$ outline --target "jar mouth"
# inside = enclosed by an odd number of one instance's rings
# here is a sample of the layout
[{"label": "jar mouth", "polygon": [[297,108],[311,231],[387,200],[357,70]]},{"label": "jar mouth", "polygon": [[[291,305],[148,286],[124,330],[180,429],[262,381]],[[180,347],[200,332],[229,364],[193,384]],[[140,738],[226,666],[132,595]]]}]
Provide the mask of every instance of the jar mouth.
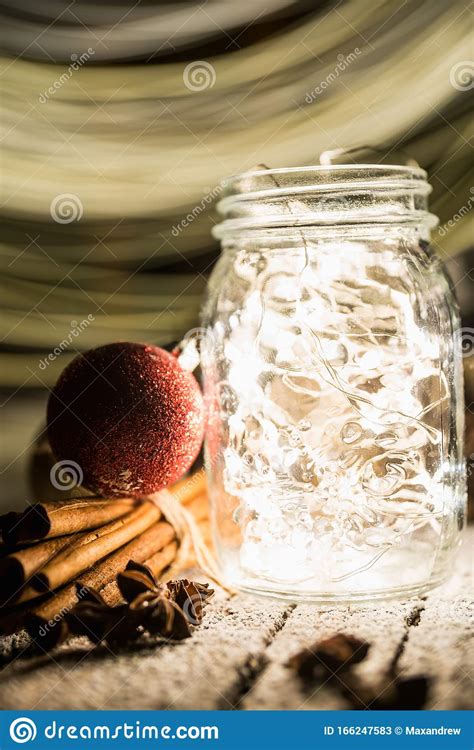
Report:
[{"label": "jar mouth", "polygon": [[353,164],[348,165],[314,166],[253,170],[232,176],[224,181],[224,196],[216,207],[225,220],[214,228],[213,234],[217,239],[241,231],[280,227],[338,224],[392,224],[397,223],[422,224],[429,228],[436,225],[438,219],[427,211],[427,198],[432,189],[427,180],[427,174],[422,168],[406,166]]},{"label": "jar mouth", "polygon": [[313,165],[296,167],[266,168],[253,169],[229,176],[224,181],[224,188],[231,188],[233,192],[243,192],[242,187],[246,193],[253,182],[257,185],[261,177],[268,183],[273,178],[284,185],[283,179],[289,184],[307,184],[329,181],[335,183],[340,183],[346,179],[350,181],[365,179],[375,180],[385,177],[391,180],[399,178],[411,181],[416,180],[427,181],[427,172],[420,167],[405,165],[363,164],[340,164],[336,165]]}]

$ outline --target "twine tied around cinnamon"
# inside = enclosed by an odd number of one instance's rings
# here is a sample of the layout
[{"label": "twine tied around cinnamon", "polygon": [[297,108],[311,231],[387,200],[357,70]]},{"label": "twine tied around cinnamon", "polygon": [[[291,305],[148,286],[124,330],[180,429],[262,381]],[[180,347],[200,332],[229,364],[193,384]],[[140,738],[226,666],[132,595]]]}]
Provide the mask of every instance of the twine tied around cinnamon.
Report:
[{"label": "twine tied around cinnamon", "polygon": [[172,525],[179,541],[179,546],[177,554],[169,572],[170,578],[181,572],[192,550],[197,565],[205,575],[231,595],[235,594],[235,590],[223,581],[211,551],[204,540],[200,529],[193,516],[173,495],[169,490],[165,489],[147,496],[146,499],[152,501],[161,511],[167,522]]}]

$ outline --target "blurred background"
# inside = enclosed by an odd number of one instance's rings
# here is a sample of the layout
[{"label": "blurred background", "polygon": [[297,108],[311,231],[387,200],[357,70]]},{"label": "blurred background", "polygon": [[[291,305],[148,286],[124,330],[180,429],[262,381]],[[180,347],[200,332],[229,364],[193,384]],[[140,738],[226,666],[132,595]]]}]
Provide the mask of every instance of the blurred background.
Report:
[{"label": "blurred background", "polygon": [[118,339],[139,340],[162,344],[177,339],[196,325],[205,282],[219,251],[210,234],[224,176],[264,163],[271,167],[319,164],[321,152],[358,148],[357,161],[416,162],[428,171],[433,190],[430,209],[441,219],[432,244],[449,267],[462,309],[469,431],[467,455],[474,460],[473,423],[474,410],[474,265],[470,212],[474,199],[473,143],[470,122],[473,81],[472,12],[468,4],[457,0],[352,0],[296,2],[289,0],[221,0],[168,2],[115,0],[102,4],[89,0],[3,0],[0,4],[0,25],[3,31],[2,85],[1,273],[2,294],[0,380],[2,395],[4,505],[21,504],[29,497],[26,476],[36,432],[41,424],[46,396],[62,368],[79,351]]}]

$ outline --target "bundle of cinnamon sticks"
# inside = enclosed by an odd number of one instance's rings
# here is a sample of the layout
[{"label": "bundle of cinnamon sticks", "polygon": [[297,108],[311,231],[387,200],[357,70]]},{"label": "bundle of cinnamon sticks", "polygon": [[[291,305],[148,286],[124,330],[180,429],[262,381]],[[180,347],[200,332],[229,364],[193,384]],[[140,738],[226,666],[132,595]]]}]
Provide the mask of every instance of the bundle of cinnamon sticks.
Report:
[{"label": "bundle of cinnamon sticks", "polygon": [[[32,636],[48,647],[59,641],[64,617],[80,599],[81,587],[98,591],[109,605],[120,603],[121,595],[115,579],[131,562],[144,564],[158,580],[175,560],[179,544],[174,527],[165,520],[158,505],[149,500],[111,499],[92,497],[80,497],[63,501],[35,503],[22,513],[9,513],[0,517],[0,528],[3,542],[0,548],[0,634],[12,633],[26,627]],[[207,492],[203,470],[169,488],[172,494],[193,516],[207,535],[208,517]]]}]

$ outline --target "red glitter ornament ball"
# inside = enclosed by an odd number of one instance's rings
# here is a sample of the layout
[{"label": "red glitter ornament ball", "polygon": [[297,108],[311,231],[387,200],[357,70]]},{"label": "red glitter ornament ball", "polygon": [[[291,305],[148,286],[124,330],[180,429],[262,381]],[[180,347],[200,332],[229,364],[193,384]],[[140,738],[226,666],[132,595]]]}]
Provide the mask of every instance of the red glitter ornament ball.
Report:
[{"label": "red glitter ornament ball", "polygon": [[82,471],[84,486],[103,496],[138,496],[156,491],[176,481],[190,468],[200,449],[204,431],[204,407],[200,388],[192,373],[184,371],[175,357],[159,347],[134,343],[118,342],[94,349],[76,357],[63,372],[50,396],[47,411],[48,435],[53,452],[58,460],[75,461]]}]

